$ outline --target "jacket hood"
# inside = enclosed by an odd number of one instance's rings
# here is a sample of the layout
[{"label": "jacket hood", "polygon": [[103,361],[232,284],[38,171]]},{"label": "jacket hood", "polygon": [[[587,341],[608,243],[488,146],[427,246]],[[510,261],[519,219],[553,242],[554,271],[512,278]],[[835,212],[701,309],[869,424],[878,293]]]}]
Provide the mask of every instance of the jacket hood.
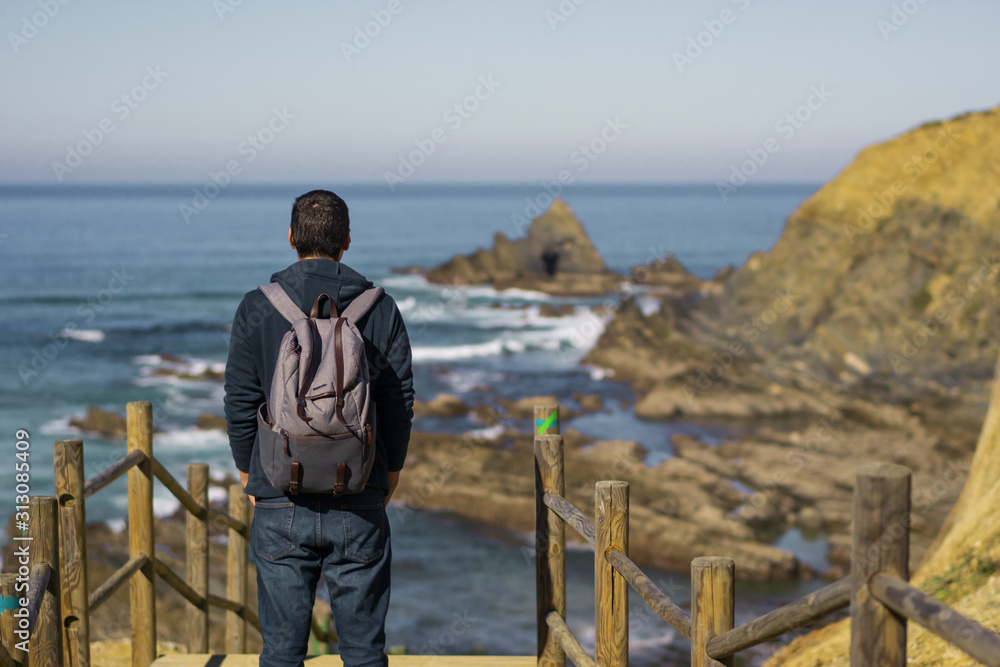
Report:
[{"label": "jacket hood", "polygon": [[315,280],[339,283],[338,293],[329,295],[339,303],[351,300],[366,290],[374,286],[372,282],[344,263],[329,259],[306,259],[298,261],[281,271],[274,273],[271,277],[271,282],[278,282],[289,291],[296,293],[300,292],[305,283]]}]

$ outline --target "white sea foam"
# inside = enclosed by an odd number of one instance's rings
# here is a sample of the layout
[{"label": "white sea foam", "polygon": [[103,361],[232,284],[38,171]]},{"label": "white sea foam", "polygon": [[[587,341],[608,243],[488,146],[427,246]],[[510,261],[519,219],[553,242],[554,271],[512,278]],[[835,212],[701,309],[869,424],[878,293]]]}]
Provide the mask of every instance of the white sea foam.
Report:
[{"label": "white sea foam", "polygon": [[591,379],[597,381],[614,376],[614,370],[595,366],[587,366]]},{"label": "white sea foam", "polygon": [[501,436],[504,432],[504,428],[502,424],[497,424],[493,426],[474,430],[468,432],[468,435],[476,439],[489,440],[493,440]]},{"label": "white sea foam", "polygon": [[224,431],[212,429],[205,430],[193,427],[171,430],[156,435],[156,445],[183,448],[194,448],[198,449],[216,447],[229,444],[228,436]]},{"label": "white sea foam", "polygon": [[78,415],[74,415],[51,420],[42,424],[38,429],[39,433],[46,435],[52,435],[76,432],[79,430],[70,425],[70,420]]},{"label": "white sea foam", "polygon": [[118,533],[123,532],[127,524],[124,519],[117,518],[115,519],[111,519],[104,521],[105,525],[109,527],[113,532]]},{"label": "white sea foam", "polygon": [[[167,385],[181,386],[194,382],[203,382],[207,380],[194,378],[209,372],[222,374],[225,370],[226,363],[191,357],[187,358],[173,357],[169,358],[159,355],[140,355],[133,358],[133,362],[140,367],[140,377],[133,380],[138,386]],[[178,377],[178,375],[191,376],[193,377]]]},{"label": "white sea foam", "polygon": [[478,387],[489,387],[503,380],[503,374],[465,366],[460,366],[451,368],[441,376],[442,380],[448,383],[454,391],[461,393],[467,393]]},{"label": "white sea foam", "polygon": [[639,307],[642,314],[647,317],[660,311],[662,306],[662,302],[660,299],[653,297],[636,297],[636,303]]},{"label": "white sea foam", "polygon": [[60,331],[59,336],[79,341],[93,343],[102,343],[105,339],[105,333],[97,329],[71,329],[67,328]]},{"label": "white sea foam", "polygon": [[411,296],[396,302],[396,304],[400,312],[407,312],[413,309],[416,305],[416,297]]},{"label": "white sea foam", "polygon": [[428,282],[424,276],[417,274],[393,274],[378,280],[378,284],[385,287],[393,287],[407,289],[418,289],[430,287],[435,287]]},{"label": "white sea foam", "polygon": [[517,310],[477,309],[478,320],[472,323],[478,328],[504,330],[501,335],[484,342],[443,346],[417,346],[413,348],[413,359],[416,363],[449,361],[521,353],[534,350],[545,350],[556,351],[564,349],[589,350],[596,342],[605,328],[605,321],[588,308],[577,307],[571,315],[555,318],[539,316],[537,307]]},{"label": "white sea foam", "polygon": [[502,340],[496,339],[485,343],[448,346],[413,346],[412,351],[412,358],[415,363],[430,362],[451,361],[478,357],[497,356],[504,352],[504,344]]},{"label": "white sea foam", "polygon": [[153,512],[156,517],[166,517],[171,515],[180,507],[180,503],[173,495],[168,493],[166,496],[158,496],[154,495],[153,502]]}]

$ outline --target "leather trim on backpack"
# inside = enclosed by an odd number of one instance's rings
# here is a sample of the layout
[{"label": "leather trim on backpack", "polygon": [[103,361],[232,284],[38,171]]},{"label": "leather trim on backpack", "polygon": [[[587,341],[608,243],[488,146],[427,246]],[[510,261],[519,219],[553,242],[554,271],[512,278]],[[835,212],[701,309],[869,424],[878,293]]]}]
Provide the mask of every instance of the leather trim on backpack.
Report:
[{"label": "leather trim on backpack", "polygon": [[336,418],[346,427],[348,426],[343,416],[342,409],[344,402],[343,396],[344,392],[343,380],[344,366],[343,349],[342,330],[345,319],[341,318],[337,320],[334,331],[334,343],[336,370]]},{"label": "leather trim on backpack", "polygon": [[342,494],[346,488],[345,482],[346,464],[343,462],[338,462],[337,465],[336,482],[334,486],[334,494]]},{"label": "leather trim on backpack", "polygon": [[301,477],[301,466],[299,461],[291,460],[290,474],[289,491],[292,495],[296,495],[298,492],[299,480]]}]

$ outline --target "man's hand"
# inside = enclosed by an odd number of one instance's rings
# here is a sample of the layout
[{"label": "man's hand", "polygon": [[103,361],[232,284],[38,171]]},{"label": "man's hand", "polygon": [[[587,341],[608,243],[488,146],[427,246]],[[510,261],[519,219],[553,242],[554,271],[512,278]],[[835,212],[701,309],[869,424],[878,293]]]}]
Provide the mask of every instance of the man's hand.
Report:
[{"label": "man's hand", "polygon": [[400,471],[396,471],[394,472],[388,472],[388,482],[389,488],[388,493],[385,497],[384,504],[388,504],[398,485],[400,476]]},{"label": "man's hand", "polygon": [[[239,471],[240,478],[243,488],[245,489],[248,482],[248,478],[249,476],[248,472]],[[255,497],[249,494],[249,500],[250,498],[251,505],[255,506]]]}]

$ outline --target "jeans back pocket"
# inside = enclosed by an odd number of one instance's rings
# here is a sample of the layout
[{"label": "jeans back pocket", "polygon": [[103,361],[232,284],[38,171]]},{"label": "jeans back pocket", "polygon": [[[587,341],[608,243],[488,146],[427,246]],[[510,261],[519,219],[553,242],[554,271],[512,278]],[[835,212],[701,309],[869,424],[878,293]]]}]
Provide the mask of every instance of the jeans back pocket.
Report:
[{"label": "jeans back pocket", "polygon": [[296,546],[291,536],[294,513],[294,503],[285,501],[275,502],[266,502],[258,501],[254,508],[254,515],[251,527],[251,545],[257,555],[270,560],[275,560],[291,552]]},{"label": "jeans back pocket", "polygon": [[344,529],[345,558],[361,563],[370,563],[383,557],[388,529],[384,504],[380,502],[372,503],[344,505],[340,507]]}]

